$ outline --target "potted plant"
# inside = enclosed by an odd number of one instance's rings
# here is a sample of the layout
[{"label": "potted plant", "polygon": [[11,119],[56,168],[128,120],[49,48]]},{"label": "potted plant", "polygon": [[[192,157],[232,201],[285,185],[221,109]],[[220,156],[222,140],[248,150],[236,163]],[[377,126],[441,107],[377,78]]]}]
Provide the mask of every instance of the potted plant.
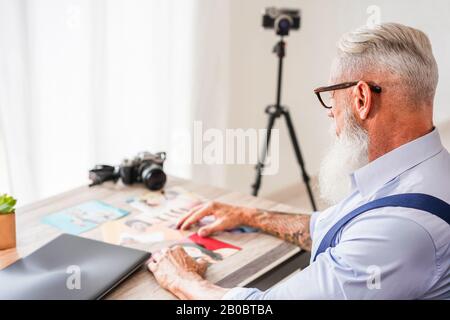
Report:
[{"label": "potted plant", "polygon": [[16,241],[15,218],[15,208],[16,200],[10,196],[5,194],[0,196],[0,250],[12,248],[16,247]]}]

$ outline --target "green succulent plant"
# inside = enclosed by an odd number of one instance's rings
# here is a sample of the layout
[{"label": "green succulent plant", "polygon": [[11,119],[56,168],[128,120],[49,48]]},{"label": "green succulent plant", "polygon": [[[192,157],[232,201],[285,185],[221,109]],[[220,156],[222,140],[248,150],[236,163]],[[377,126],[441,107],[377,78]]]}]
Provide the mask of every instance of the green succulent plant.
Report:
[{"label": "green succulent plant", "polygon": [[13,213],[15,209],[15,205],[17,201],[12,197],[6,194],[2,194],[4,195],[0,195],[0,215],[4,215]]}]

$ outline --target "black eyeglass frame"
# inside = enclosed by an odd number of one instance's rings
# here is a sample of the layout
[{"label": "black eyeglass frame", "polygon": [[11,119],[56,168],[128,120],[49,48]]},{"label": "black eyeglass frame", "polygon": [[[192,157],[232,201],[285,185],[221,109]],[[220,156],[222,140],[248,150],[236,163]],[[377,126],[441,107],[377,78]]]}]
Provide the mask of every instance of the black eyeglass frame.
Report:
[{"label": "black eyeglass frame", "polygon": [[[355,81],[351,82],[346,82],[329,86],[320,87],[315,89],[314,90],[314,91],[323,107],[324,107],[331,110],[332,106],[327,106],[324,102],[320,94],[320,93],[324,92],[333,91],[344,89],[357,85],[360,81]],[[367,83],[372,92],[378,93],[382,93],[382,88],[379,86],[375,84]]]}]

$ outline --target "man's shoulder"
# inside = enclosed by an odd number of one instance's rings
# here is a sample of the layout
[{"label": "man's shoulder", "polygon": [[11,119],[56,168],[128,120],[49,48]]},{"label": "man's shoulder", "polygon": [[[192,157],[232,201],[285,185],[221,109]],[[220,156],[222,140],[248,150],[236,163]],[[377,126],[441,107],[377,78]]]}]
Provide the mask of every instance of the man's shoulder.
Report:
[{"label": "man's shoulder", "polygon": [[[406,291],[409,297],[414,298],[420,297],[428,291],[430,287],[442,278],[442,271],[438,268],[443,257],[438,256],[443,253],[448,255],[448,250],[437,250],[435,241],[430,233],[420,224],[406,216],[393,213],[387,207],[370,211],[352,220],[344,229],[336,247],[331,253],[339,263],[357,272],[362,273],[370,266],[379,266],[382,280],[382,286],[386,295],[396,297],[395,292],[400,293],[403,298]],[[398,211],[406,211],[403,207]],[[450,241],[450,231],[447,236]]]},{"label": "man's shoulder", "polygon": [[423,234],[433,238],[430,232],[430,230],[442,225],[444,230],[448,227],[449,237],[450,235],[450,226],[444,221],[438,217],[430,213],[415,209],[399,207],[383,207],[371,210],[360,215],[353,219],[345,226],[344,231],[357,231],[374,232],[377,234],[386,234],[390,236],[402,236],[403,233],[411,236],[419,234]]},{"label": "man's shoulder", "polygon": [[450,203],[450,155],[446,149],[441,149],[443,150],[431,158],[426,160],[404,172],[395,179],[387,184],[381,191],[385,188],[392,194],[401,193],[423,193],[431,195],[449,203]]},{"label": "man's shoulder", "polygon": [[341,236],[341,241],[361,238],[377,240],[380,250],[387,250],[401,253],[404,259],[409,257],[413,262],[423,256],[425,251],[432,251],[435,256],[436,263],[440,260],[449,258],[443,256],[449,254],[450,238],[450,225],[438,217],[430,213],[415,209],[396,207],[384,207],[367,212],[353,219],[344,229]]},{"label": "man's shoulder", "polygon": [[[406,171],[393,180],[388,183],[373,196],[373,199],[377,199],[387,196],[399,194],[416,193],[426,194],[432,196],[450,204],[450,155],[446,149],[441,149],[443,150],[431,158]],[[450,225],[437,216],[430,213],[425,210],[399,207],[385,207],[373,210],[367,214],[382,220],[386,223],[394,228],[401,228],[408,221],[417,225],[417,232],[426,231],[431,237],[438,245],[442,245],[445,241],[450,242]],[[364,219],[362,215],[359,220]]]}]

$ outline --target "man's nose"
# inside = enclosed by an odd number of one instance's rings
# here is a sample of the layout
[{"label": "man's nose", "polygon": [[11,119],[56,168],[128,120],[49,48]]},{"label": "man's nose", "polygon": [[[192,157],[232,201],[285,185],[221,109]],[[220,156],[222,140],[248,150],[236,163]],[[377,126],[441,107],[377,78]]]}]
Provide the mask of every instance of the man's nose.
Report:
[{"label": "man's nose", "polygon": [[331,118],[334,118],[334,113],[333,115],[332,109],[328,109],[327,116]]}]

